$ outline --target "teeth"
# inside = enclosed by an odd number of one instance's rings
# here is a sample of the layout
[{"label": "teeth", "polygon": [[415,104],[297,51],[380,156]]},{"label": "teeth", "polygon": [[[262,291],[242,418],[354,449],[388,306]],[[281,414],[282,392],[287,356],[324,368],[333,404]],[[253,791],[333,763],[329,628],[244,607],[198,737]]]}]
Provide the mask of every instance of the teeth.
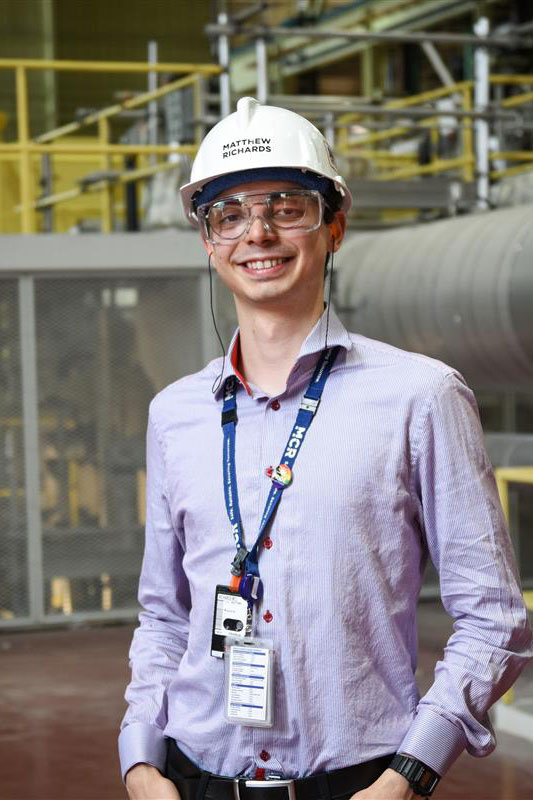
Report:
[{"label": "teeth", "polygon": [[269,269],[280,264],[286,260],[283,258],[278,258],[276,259],[269,259],[261,260],[246,262],[245,266],[249,269],[256,270],[262,270]]}]

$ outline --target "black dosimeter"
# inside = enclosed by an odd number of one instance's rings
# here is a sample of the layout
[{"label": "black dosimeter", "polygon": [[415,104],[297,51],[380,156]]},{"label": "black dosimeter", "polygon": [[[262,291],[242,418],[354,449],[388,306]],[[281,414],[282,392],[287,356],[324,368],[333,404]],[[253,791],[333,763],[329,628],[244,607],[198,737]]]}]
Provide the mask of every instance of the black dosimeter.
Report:
[{"label": "black dosimeter", "polygon": [[225,638],[229,636],[236,638],[244,638],[247,632],[248,602],[239,594],[222,585],[217,585],[216,588],[212,634],[211,655],[218,658],[224,658],[224,650]]}]

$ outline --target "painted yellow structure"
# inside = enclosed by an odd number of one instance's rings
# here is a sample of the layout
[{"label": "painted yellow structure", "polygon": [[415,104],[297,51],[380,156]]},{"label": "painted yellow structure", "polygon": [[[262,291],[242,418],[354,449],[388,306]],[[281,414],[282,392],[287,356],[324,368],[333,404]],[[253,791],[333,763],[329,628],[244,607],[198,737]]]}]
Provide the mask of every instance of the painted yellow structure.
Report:
[{"label": "painted yellow structure", "polygon": [[[195,64],[69,61],[24,59],[0,59],[0,69],[14,70],[16,83],[18,138],[16,142],[0,142],[0,232],[38,233],[41,226],[37,210],[54,205],[54,232],[67,232],[81,219],[98,219],[102,232],[112,232],[114,219],[120,219],[124,212],[121,184],[146,178],[160,171],[174,168],[170,162],[148,163],[147,156],[194,155],[201,138],[201,125],[197,122],[194,144],[177,146],[157,145],[126,145],[112,143],[111,120],[125,110],[137,108],[187,86],[193,89],[196,120],[200,115],[202,84],[205,76],[220,73],[220,67],[212,64]],[[136,95],[31,139],[29,135],[28,70],[44,70],[102,72],[187,74],[150,92]],[[337,118],[338,137],[334,149],[347,158],[363,159],[371,165],[377,180],[405,179],[451,172],[460,175],[466,183],[474,181],[473,119],[467,117],[461,121],[460,153],[452,158],[439,158],[437,147],[433,146],[430,164],[415,164],[412,155],[386,151],[387,145],[412,133],[412,127],[402,124],[351,139],[348,132],[351,124],[365,124],[365,114],[349,113]],[[407,109],[429,103],[451,96],[462,111],[470,112],[473,106],[473,81],[462,81],[451,85],[386,103],[384,109]],[[490,173],[494,179],[533,169],[531,152],[506,152],[491,153],[490,159],[509,162],[513,165]],[[40,158],[44,153],[51,157],[54,188],[50,195],[42,198],[39,186]],[[495,75],[489,78],[492,85],[533,86],[533,75]],[[429,105],[428,116],[417,120],[417,127],[426,127],[435,143],[440,122]],[[522,92],[500,102],[501,108],[512,108],[532,101],[533,91]],[[136,170],[126,171],[122,168],[123,157],[129,153],[145,158]],[[112,175],[83,188],[79,182],[82,177],[98,171]],[[96,125],[97,135],[81,138],[80,131]]]},{"label": "painted yellow structure", "polygon": [[[53,173],[55,177],[58,157],[75,156],[82,161],[88,158],[96,161],[97,169],[106,170],[114,167],[113,156],[122,157],[127,154],[160,155],[166,156],[177,153],[194,154],[200,139],[200,126],[196,128],[196,144],[179,146],[151,145],[123,145],[111,143],[110,120],[124,110],[137,108],[174,91],[189,86],[193,87],[195,107],[198,111],[202,82],[206,76],[220,73],[220,67],[211,64],[108,62],[45,60],[29,59],[0,59],[0,68],[15,71],[17,110],[17,142],[0,143],[0,159],[2,184],[5,188],[5,196],[0,196],[2,232],[36,233],[39,229],[36,219],[39,191],[36,162],[43,153],[53,156]],[[33,139],[29,135],[28,70],[53,70],[57,71],[143,73],[155,72],[186,75],[150,92],[145,92],[86,116],[81,121],[62,126]],[[107,179],[91,187],[101,192],[98,202],[103,232],[110,232],[112,228],[112,215],[114,210],[114,188]],[[54,199],[48,198],[54,204],[67,200],[71,202],[83,193],[81,187],[71,187],[67,193],[54,191]],[[97,125],[98,137],[83,141],[78,136],[66,143],[63,137],[76,133],[90,125]],[[124,182],[159,171],[162,166],[155,164],[150,167],[144,166],[140,176],[125,173],[118,176],[118,182]],[[12,216],[19,209],[20,224],[15,229]],[[69,224],[63,220],[65,227],[55,226],[56,231],[68,230]],[[78,216],[75,210],[69,218]],[[15,162],[17,170],[10,169]],[[14,192],[15,182],[19,191]]]},{"label": "painted yellow structure", "polygon": [[[509,484],[513,483],[524,484],[533,484],[533,467],[507,467],[495,469],[495,474],[500,500],[508,525],[510,520],[509,507]],[[533,611],[533,591],[524,591],[523,594],[526,606],[531,611]],[[514,700],[514,691],[512,687],[503,695],[502,700],[507,704],[511,704]]]},{"label": "painted yellow structure", "polygon": [[[461,121],[461,153],[455,158],[442,159],[433,154],[430,164],[423,165],[413,164],[392,170],[388,168],[380,150],[380,156],[374,160],[370,149],[377,143],[392,142],[412,133],[410,128],[404,125],[393,125],[381,131],[364,135],[350,141],[348,126],[358,124],[364,125],[365,116],[360,113],[348,113],[338,118],[338,124],[342,126],[338,137],[338,152],[347,157],[366,157],[377,170],[377,180],[394,180],[442,173],[450,171],[460,173],[465,182],[473,182],[475,162],[472,119],[466,118]],[[473,110],[473,81],[462,81],[444,87],[385,103],[384,109],[399,109],[420,106],[438,99],[454,97],[459,110],[469,112]],[[491,172],[491,178],[496,179],[530,170],[533,156],[530,152],[508,151],[489,154],[491,161],[523,162],[518,165]],[[533,86],[533,75],[509,75],[500,74],[490,76],[490,85]],[[533,91],[527,91],[503,99],[499,104],[501,109],[515,108],[533,101]],[[430,114],[432,110],[428,107],[428,117],[416,121],[419,126],[434,132],[439,128],[439,118]]]},{"label": "painted yellow structure", "polygon": [[[98,195],[92,191],[82,193],[77,184],[81,177],[101,168],[101,156],[97,154],[64,152],[55,155],[53,160],[54,192],[59,194],[68,193],[64,199],[70,201],[56,204],[54,214],[54,233],[66,233],[81,220],[93,219],[100,220],[101,214],[101,203]],[[4,233],[19,233],[21,228],[21,202],[19,157],[14,153],[8,157],[0,155],[0,231]],[[39,186],[40,170],[39,157],[33,156],[31,164],[31,184],[33,196],[37,198],[42,194]],[[65,137],[62,141],[67,146],[93,148],[98,145],[97,137],[81,137]],[[119,220],[123,216],[123,206],[121,193],[114,189],[114,212]],[[122,159],[115,156],[112,162],[112,167],[120,171]],[[35,221],[35,232],[41,231],[41,223],[38,214]]]}]

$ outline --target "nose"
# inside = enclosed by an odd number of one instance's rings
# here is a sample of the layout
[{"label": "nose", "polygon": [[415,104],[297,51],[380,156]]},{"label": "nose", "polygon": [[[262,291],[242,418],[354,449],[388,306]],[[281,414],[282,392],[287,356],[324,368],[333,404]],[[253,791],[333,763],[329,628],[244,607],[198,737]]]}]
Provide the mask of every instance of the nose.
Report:
[{"label": "nose", "polygon": [[245,241],[260,242],[274,238],[276,237],[276,233],[266,220],[261,215],[257,214],[250,217],[244,237]]}]

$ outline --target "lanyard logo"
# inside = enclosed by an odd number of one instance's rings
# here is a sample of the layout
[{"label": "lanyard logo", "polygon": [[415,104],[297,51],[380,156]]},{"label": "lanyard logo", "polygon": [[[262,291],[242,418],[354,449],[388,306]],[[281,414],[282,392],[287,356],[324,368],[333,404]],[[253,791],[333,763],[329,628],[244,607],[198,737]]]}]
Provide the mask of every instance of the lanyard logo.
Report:
[{"label": "lanyard logo", "polygon": [[306,432],[306,428],[301,426],[295,425],[290,439],[284,454],[284,458],[294,458]]}]

